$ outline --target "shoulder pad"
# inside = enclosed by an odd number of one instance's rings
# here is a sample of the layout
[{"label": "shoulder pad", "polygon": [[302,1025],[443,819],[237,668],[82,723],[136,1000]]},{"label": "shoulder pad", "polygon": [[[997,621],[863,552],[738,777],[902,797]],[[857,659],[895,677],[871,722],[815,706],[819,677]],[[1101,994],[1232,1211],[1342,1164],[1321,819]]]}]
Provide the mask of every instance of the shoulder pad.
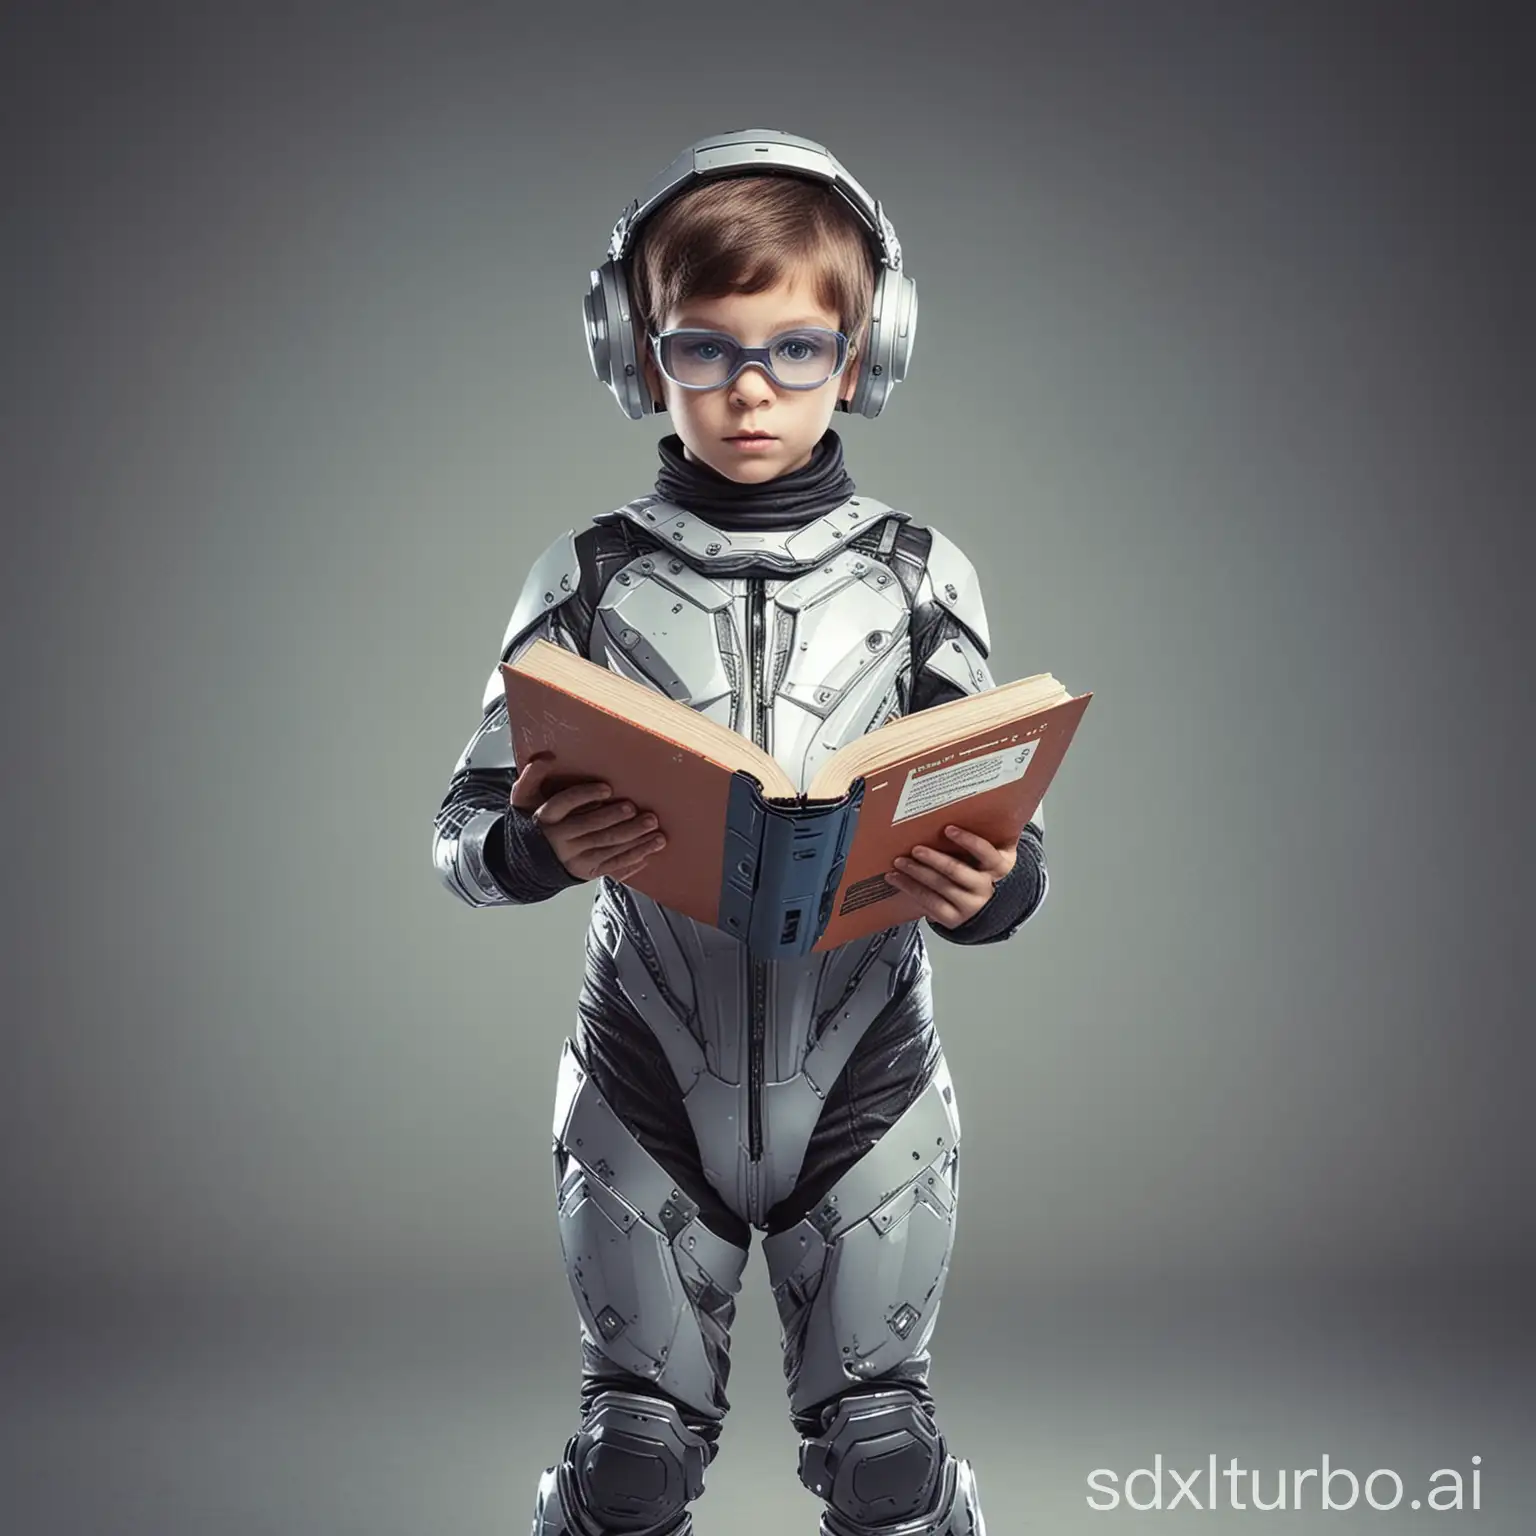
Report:
[{"label": "shoulder pad", "polygon": [[514,759],[502,678],[497,670],[488,686],[483,721],[455,767],[454,775],[470,770],[482,772],[507,770],[515,774],[518,767]]},{"label": "shoulder pad", "polygon": [[979,581],[974,565],[955,543],[937,529],[930,527],[932,541],[927,562],[927,572],[935,599],[974,636],[984,654],[990,652],[990,637]]},{"label": "shoulder pad", "polygon": [[995,685],[984,655],[967,632],[940,643],[923,664],[924,668],[944,678],[967,695],[989,691]]},{"label": "shoulder pad", "polygon": [[568,530],[548,547],[533,564],[515,606],[503,641],[501,655],[505,657],[516,640],[548,612],[558,606],[576,592],[580,573],[574,531]]},{"label": "shoulder pad", "polygon": [[496,700],[504,696],[504,681],[499,664],[492,671],[487,681],[482,697],[482,712],[489,711]]},{"label": "shoulder pad", "polygon": [[613,509],[593,514],[591,521],[597,525],[625,525],[639,529],[660,542],[662,537],[655,525],[655,516],[647,517],[646,513],[662,500],[655,493],[648,493]]}]

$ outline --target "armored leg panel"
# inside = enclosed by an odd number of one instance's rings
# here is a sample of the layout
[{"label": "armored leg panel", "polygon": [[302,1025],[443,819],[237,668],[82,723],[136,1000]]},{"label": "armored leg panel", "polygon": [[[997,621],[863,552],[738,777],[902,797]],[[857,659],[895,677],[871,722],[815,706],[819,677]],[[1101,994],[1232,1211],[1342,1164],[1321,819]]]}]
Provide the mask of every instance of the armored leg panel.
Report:
[{"label": "armored leg panel", "polygon": [[711,1231],[699,1218],[698,1209],[613,1113],[567,1040],[562,1055],[555,1117],[554,1148],[560,1237],[570,1283],[586,1335],[610,1361],[706,1418],[721,1419],[728,1408],[729,1334],[747,1252]]},{"label": "armored leg panel", "polygon": [[553,1129],[560,1240],[583,1331],[588,1383],[581,1429],[568,1443],[560,1463],[544,1472],[538,1491],[532,1536],[691,1536],[690,1504],[699,1497],[726,1409],[730,1325],[747,1254],[701,1224],[697,1209],[607,1105],[568,1040],[562,1054]]},{"label": "armored leg panel", "polygon": [[763,1246],[781,1320],[792,1411],[799,1413],[879,1378],[923,1353],[935,1324],[952,1251],[957,1187],[959,1121],[948,1069],[941,1059],[931,1080],[897,1122],[838,1181],[810,1213],[793,1227],[765,1238]]},{"label": "armored leg panel", "polygon": [[986,1536],[970,1465],[951,1456],[933,1419],[926,1390],[927,1345],[934,1329],[953,1247],[960,1126],[950,1076],[942,1059],[928,1085],[901,1117],[800,1222],[763,1243],[780,1315],[792,1413],[802,1431],[801,1479],[826,1501],[821,1536]]}]

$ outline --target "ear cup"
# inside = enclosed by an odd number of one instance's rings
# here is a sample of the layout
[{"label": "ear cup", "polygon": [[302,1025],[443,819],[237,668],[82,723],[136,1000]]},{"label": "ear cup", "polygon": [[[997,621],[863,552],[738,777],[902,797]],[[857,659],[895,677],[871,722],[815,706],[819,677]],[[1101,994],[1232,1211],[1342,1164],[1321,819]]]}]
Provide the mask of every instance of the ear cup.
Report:
[{"label": "ear cup", "polygon": [[872,419],[879,415],[889,397],[892,386],[906,378],[916,329],[917,303],[915,281],[900,271],[880,266],[863,355],[858,364],[854,392],[845,409]]},{"label": "ear cup", "polygon": [[652,400],[641,366],[645,343],[643,321],[633,314],[624,262],[611,259],[590,274],[590,288],[583,302],[586,341],[591,364],[599,381],[611,390],[625,416],[634,421],[652,413]]}]

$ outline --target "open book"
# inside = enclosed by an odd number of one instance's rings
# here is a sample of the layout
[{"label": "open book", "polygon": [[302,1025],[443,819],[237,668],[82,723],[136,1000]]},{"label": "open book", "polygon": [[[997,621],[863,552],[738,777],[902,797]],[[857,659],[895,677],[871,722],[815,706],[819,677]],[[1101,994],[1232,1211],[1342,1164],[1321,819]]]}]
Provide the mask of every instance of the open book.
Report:
[{"label": "open book", "polygon": [[615,795],[655,814],[667,845],[625,882],[663,905],[739,937],[761,959],[783,958],[827,949],[922,915],[915,900],[884,879],[896,858],[921,843],[966,857],[943,833],[945,823],[964,827],[1001,847],[1015,844],[1063,759],[1092,693],[1074,697],[1050,674],[1038,674],[892,721],[828,754],[815,766],[803,795],[777,760],[749,739],[684,704],[541,639],[502,669],[515,759],[552,756],[545,793],[589,780],[607,781]]}]

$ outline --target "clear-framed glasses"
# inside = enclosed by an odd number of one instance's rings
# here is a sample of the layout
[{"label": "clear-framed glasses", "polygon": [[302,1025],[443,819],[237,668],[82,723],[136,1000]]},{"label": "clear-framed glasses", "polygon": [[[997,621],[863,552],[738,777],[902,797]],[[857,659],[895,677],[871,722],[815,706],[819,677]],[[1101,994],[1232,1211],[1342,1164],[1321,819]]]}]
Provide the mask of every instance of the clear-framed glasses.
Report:
[{"label": "clear-framed glasses", "polygon": [[775,335],[764,347],[746,347],[727,332],[686,328],[667,331],[649,338],[658,365],[667,378],[684,389],[707,391],[726,387],[746,366],[758,363],[779,386],[791,390],[812,390],[842,373],[848,357],[848,340],[841,332],[817,327],[801,327]]}]

